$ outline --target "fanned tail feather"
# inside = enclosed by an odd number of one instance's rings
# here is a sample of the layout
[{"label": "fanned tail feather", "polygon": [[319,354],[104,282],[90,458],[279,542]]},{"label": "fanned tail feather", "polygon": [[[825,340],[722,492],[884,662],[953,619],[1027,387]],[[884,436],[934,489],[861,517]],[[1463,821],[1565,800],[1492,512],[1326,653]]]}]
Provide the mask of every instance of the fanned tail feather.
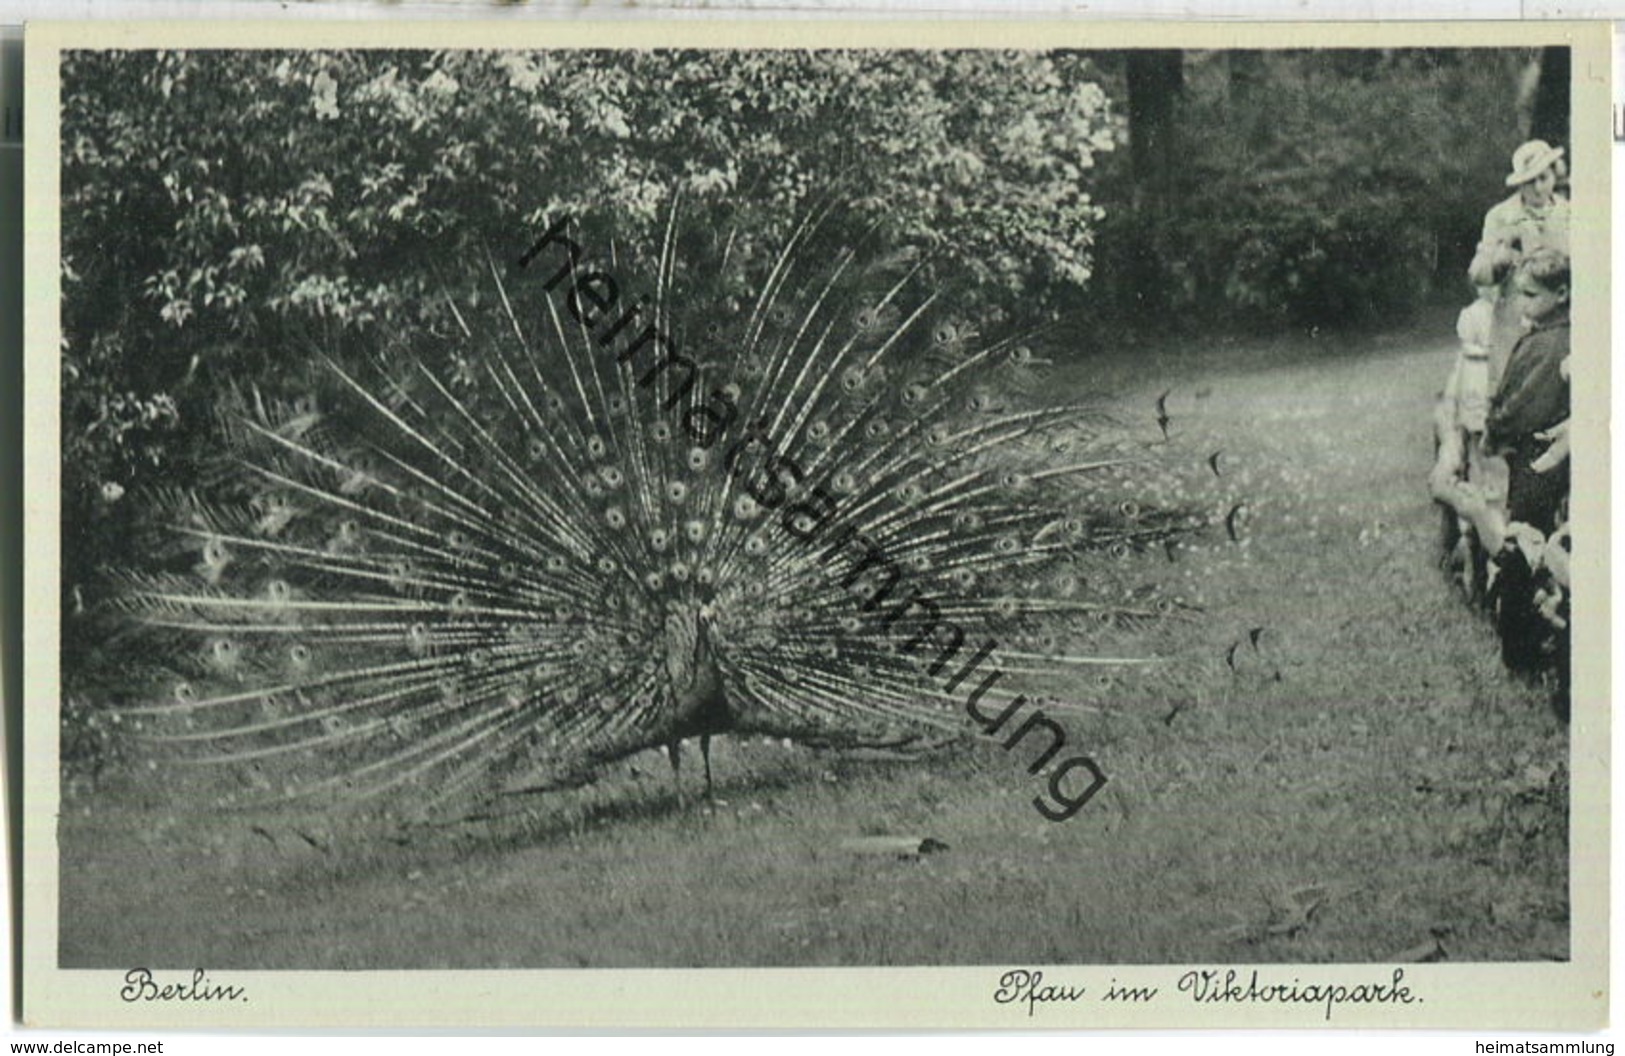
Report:
[{"label": "fanned tail feather", "polygon": [[322,386],[286,407],[251,389],[223,398],[221,471],[197,491],[154,496],[170,513],[154,571],[127,575],[120,606],[139,617],[166,671],[120,715],[135,738],[183,761],[227,765],[248,776],[224,798],[408,799],[426,808],[519,788],[573,787],[606,763],[682,736],[683,676],[670,663],[664,622],[706,612],[733,731],[827,744],[906,743],[963,730],[962,692],[945,689],[946,623],[1005,644],[1010,674],[1145,660],[1075,651],[1092,627],[1185,618],[1189,611],[1168,599],[1132,598],[1124,557],[1207,526],[1193,510],[1124,499],[1155,466],[1128,448],[1099,406],[1031,404],[1043,366],[1027,335],[984,342],[977,326],[937,306],[917,254],[863,258],[863,242],[827,253],[829,206],[803,217],[779,253],[754,258],[729,234],[711,264],[680,259],[688,238],[675,207],[654,248],[657,269],[636,322],[607,337],[631,290],[614,310],[590,311],[552,257],[527,271],[478,262],[493,290],[478,307],[445,297],[445,324],[362,357],[321,353]]}]

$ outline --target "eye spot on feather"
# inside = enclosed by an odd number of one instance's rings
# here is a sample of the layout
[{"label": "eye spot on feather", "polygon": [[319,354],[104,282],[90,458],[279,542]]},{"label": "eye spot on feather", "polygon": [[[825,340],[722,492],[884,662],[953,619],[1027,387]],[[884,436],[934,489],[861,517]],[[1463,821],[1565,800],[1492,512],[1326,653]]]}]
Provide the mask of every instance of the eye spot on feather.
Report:
[{"label": "eye spot on feather", "polygon": [[207,660],[210,666],[217,671],[224,672],[232,671],[236,666],[240,658],[240,650],[236,643],[230,639],[222,638],[215,638],[210,641],[207,647]]}]

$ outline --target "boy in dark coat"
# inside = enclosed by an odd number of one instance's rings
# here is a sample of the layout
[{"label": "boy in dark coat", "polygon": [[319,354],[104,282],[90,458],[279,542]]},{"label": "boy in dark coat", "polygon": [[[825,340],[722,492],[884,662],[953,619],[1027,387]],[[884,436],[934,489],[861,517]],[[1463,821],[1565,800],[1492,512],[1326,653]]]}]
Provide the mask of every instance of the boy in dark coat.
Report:
[{"label": "boy in dark coat", "polygon": [[1567,256],[1556,249],[1543,249],[1527,257],[1518,268],[1514,281],[1519,305],[1529,328],[1512,352],[1486,417],[1485,449],[1503,454],[1509,465],[1508,519],[1528,524],[1547,536],[1555,529],[1559,506],[1569,490],[1568,460],[1543,459],[1556,429],[1567,421],[1570,412],[1569,387],[1565,373],[1570,347],[1569,305],[1570,297],[1570,268]]}]

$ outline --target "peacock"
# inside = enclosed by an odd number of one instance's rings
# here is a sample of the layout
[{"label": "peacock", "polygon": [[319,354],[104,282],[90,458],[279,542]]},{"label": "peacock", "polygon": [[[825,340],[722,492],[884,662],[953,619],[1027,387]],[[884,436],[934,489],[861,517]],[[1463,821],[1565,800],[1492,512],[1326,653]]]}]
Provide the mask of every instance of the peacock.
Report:
[{"label": "peacock", "polygon": [[447,287],[427,326],[370,340],[312,346],[309,391],[283,399],[245,382],[221,396],[219,462],[192,486],[152,497],[161,514],[152,567],[125,576],[119,599],[154,666],[117,719],[159,768],[203,766],[228,774],[220,805],[289,801],[409,804],[412,816],[584,784],[633,753],[665,749],[681,801],[681,743],[698,738],[710,792],[712,737],[762,737],[825,748],[923,745],[966,734],[966,691],[980,697],[968,660],[994,656],[1011,681],[1065,667],[1134,660],[1087,649],[1094,630],[1182,617],[1183,603],[1144,581],[1146,568],[1213,519],[1180,498],[1155,443],[1107,413],[1095,398],[1055,399],[1032,333],[969,317],[936,280],[926,253],[841,229],[834,208],[800,218],[772,248],[671,210],[647,243],[565,216],[507,246],[473,253],[475,281]]}]

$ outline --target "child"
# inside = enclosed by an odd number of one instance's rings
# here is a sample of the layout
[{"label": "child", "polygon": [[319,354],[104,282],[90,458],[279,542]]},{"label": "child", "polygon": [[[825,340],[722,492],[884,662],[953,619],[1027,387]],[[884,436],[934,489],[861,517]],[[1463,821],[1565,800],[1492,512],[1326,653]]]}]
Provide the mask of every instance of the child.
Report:
[{"label": "child", "polygon": [[[1507,499],[1508,541],[1495,559],[1498,570],[1494,607],[1504,662],[1515,671],[1533,672],[1541,666],[1552,627],[1550,599],[1542,597],[1537,572],[1548,564],[1547,545],[1556,534],[1570,487],[1566,426],[1570,405],[1568,384],[1570,265],[1566,254],[1548,247],[1526,257],[1515,272],[1513,287],[1527,330],[1512,351],[1486,418],[1485,449],[1505,455],[1509,470]],[[1568,552],[1549,554],[1560,566]],[[1567,658],[1559,657],[1560,677]]]},{"label": "child", "polygon": [[1458,314],[1457,334],[1461,343],[1453,383],[1456,398],[1457,424],[1469,437],[1469,453],[1477,441],[1482,441],[1490,395],[1488,384],[1489,357],[1494,317],[1495,287],[1479,289],[1479,297]]},{"label": "child", "polygon": [[1556,513],[1569,488],[1568,462],[1547,457],[1550,439],[1569,418],[1569,388],[1565,373],[1570,344],[1569,315],[1570,264],[1566,255],[1555,249],[1541,249],[1520,263],[1514,279],[1515,294],[1529,329],[1514,348],[1486,416],[1484,450],[1505,455],[1509,467],[1508,517],[1550,535],[1556,525]]},{"label": "child", "polygon": [[1505,468],[1499,460],[1485,454],[1482,441],[1489,400],[1490,353],[1496,322],[1497,286],[1478,287],[1478,298],[1459,313],[1457,327],[1460,348],[1437,411],[1438,453],[1429,485],[1434,498],[1450,508],[1444,541],[1448,564],[1461,570],[1468,594],[1475,594],[1479,565],[1474,561],[1468,529],[1475,530],[1480,540],[1501,537],[1499,518],[1505,492]]}]

